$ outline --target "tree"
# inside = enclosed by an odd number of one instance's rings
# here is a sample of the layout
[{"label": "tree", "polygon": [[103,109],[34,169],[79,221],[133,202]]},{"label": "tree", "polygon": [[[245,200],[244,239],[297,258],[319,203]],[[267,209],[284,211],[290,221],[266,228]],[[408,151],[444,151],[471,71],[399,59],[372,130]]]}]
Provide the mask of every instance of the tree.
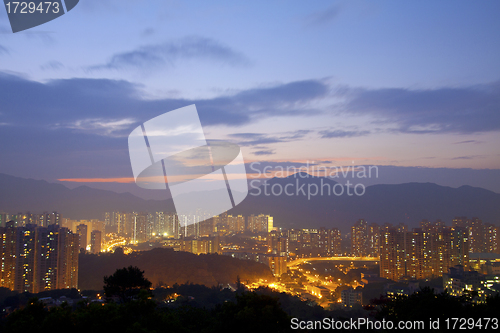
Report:
[{"label": "tree", "polygon": [[119,297],[122,302],[127,302],[134,298],[134,296],[138,296],[141,290],[145,290],[151,297],[152,295],[150,288],[152,283],[144,277],[144,271],[141,271],[138,267],[132,266],[126,267],[128,268],[117,269],[113,275],[104,277],[104,291],[107,298],[110,298],[115,296]]},{"label": "tree", "polygon": [[230,302],[225,302],[217,308],[215,314],[216,326],[213,332],[241,332],[241,333],[262,331],[264,327],[268,332],[286,332],[290,331],[290,319],[284,310],[282,309],[278,298],[253,292],[244,292],[236,296],[236,303]]}]

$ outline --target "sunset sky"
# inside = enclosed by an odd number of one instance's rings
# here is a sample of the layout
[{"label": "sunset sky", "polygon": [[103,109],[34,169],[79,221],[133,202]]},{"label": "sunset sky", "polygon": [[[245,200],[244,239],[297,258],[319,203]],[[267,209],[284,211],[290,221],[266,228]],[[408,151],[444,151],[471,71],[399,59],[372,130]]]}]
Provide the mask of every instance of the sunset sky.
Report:
[{"label": "sunset sky", "polygon": [[140,124],[163,113],[195,103],[207,138],[227,140],[241,145],[245,162],[259,161],[261,166],[300,165],[307,162],[330,166],[351,165],[380,165],[380,178],[370,183],[432,182],[454,187],[465,185],[480,186],[500,193],[500,1],[244,1],[82,0],[72,11],[53,21],[13,35],[5,10],[0,7],[0,173],[55,182],[62,179],[64,184],[72,187],[83,184],[151,197],[134,187],[126,137]]}]

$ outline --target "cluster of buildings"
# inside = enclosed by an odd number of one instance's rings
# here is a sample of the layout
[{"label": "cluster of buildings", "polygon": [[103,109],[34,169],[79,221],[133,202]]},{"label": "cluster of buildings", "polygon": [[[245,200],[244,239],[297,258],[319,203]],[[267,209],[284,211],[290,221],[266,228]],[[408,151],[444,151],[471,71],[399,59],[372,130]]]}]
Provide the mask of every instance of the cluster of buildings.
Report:
[{"label": "cluster of buildings", "polygon": [[101,252],[104,235],[105,235],[105,222],[96,219],[88,220],[78,220],[80,221],[64,218],[59,212],[44,212],[40,214],[33,213],[27,212],[14,214],[0,213],[0,226],[6,226],[8,221],[12,221],[16,227],[24,227],[30,225],[34,225],[38,227],[47,227],[53,225],[57,225],[68,229],[74,234],[79,234],[79,243],[80,248],[93,253],[97,253]]},{"label": "cluster of buildings", "polygon": [[[243,215],[233,216],[226,213],[204,220],[203,214],[196,216],[186,216],[168,212],[142,213],[133,212],[129,213],[115,212],[106,212],[104,218],[104,224],[118,234],[128,236],[132,243],[139,243],[147,241],[156,237],[169,237],[175,239],[179,239],[183,237],[199,237],[210,236],[216,233],[220,235],[230,233],[236,233],[248,231],[259,233],[266,233],[273,229],[273,219],[271,216],[262,214],[258,215],[252,215],[246,218]],[[203,220],[202,222],[190,224],[186,221]]]},{"label": "cluster of buildings", "polygon": [[46,226],[38,226],[34,224],[27,224],[23,226],[16,226],[16,222],[12,221],[6,223],[0,229],[0,286],[21,292],[39,293],[46,290],[70,288],[78,288],[78,270],[79,236],[68,229],[55,224],[50,224]]},{"label": "cluster of buildings", "polygon": [[394,226],[390,224],[378,225],[374,223],[369,224],[364,220],[359,220],[352,226],[351,239],[351,255],[357,257],[380,257],[380,276],[394,281],[431,278],[440,276],[448,272],[449,268],[458,265],[469,267],[469,253],[500,253],[498,238],[499,234],[499,228],[491,224],[483,224],[479,218],[468,219],[464,217],[457,217],[452,222],[452,226],[446,226],[444,222],[440,220],[432,222],[426,220],[420,221],[420,227],[409,230],[407,225],[401,224]]},{"label": "cluster of buildings", "polygon": [[[106,227],[114,228],[118,234],[127,237],[132,244],[155,240],[162,240],[166,246],[170,246],[181,251],[185,251],[197,254],[218,253],[242,259],[248,259],[267,264],[277,277],[286,271],[286,261],[298,257],[339,256],[343,254],[341,247],[341,235],[339,229],[297,229],[283,230],[275,227],[273,217],[265,214],[259,214],[247,216],[239,215],[235,216],[225,213],[208,219],[199,223],[184,226],[186,220],[193,220],[193,217],[164,212],[148,213],[132,213],[106,212],[104,220]],[[226,239],[229,235],[237,235],[241,239],[248,239],[250,246],[235,245]]]},{"label": "cluster of buildings", "polygon": [[[375,224],[362,219],[355,222],[343,243],[340,230],[336,228],[284,229],[275,227],[273,217],[269,215],[232,216],[226,213],[186,226],[186,221],[193,221],[193,216],[180,216],[169,212],[139,213],[106,212],[103,220],[71,220],[56,212],[37,214],[27,212],[15,214],[0,213],[0,245],[1,257],[0,285],[13,290],[35,292],[46,290],[77,287],[78,263],[78,253],[84,251],[97,254],[106,248],[148,242],[160,242],[164,246],[170,246],[177,250],[200,254],[218,253],[236,258],[258,261],[269,266],[275,277],[287,272],[287,262],[301,258],[346,256],[379,258],[380,268],[380,278],[396,281],[409,281],[444,276],[446,286],[458,293],[469,285],[477,286],[468,282],[478,274],[469,273],[471,265],[469,253],[500,253],[497,225],[484,224],[477,218],[456,217],[450,226],[439,220],[434,222],[422,221],[419,228],[409,229],[407,225]],[[343,297],[349,305],[359,298],[359,291],[351,290]],[[477,268],[496,272],[498,263]],[[321,295],[326,291],[320,288],[310,293]]]},{"label": "cluster of buildings", "polygon": [[[382,234],[389,230],[400,232],[409,232],[408,226],[402,223],[396,226],[388,223],[381,225],[374,223],[369,224],[364,220],[360,219],[351,227],[351,255],[357,257],[379,257],[382,244]],[[477,253],[500,253],[499,232],[499,227],[491,223],[483,224],[482,220],[478,218],[456,217],[452,222],[451,227],[455,229],[462,228],[466,230],[470,252]],[[420,222],[420,230],[428,232],[438,232],[446,228],[445,222],[438,220],[434,222],[424,220]]]}]

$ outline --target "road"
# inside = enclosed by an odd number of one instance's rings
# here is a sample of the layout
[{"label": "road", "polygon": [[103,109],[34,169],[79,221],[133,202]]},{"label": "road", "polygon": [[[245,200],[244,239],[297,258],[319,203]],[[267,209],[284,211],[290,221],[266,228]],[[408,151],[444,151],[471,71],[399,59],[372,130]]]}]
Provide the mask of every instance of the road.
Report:
[{"label": "road", "polygon": [[336,257],[322,257],[304,258],[296,259],[287,263],[287,267],[290,268],[296,266],[297,266],[306,262],[317,261],[363,261],[376,262],[380,260],[379,258],[371,257],[356,257],[338,256]]}]

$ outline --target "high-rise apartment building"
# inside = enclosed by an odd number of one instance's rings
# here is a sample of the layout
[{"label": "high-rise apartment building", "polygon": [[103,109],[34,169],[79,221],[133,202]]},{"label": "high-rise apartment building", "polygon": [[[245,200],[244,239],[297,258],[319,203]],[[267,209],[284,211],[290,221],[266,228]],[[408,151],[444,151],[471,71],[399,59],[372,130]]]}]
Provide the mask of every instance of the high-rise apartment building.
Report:
[{"label": "high-rise apartment building", "polygon": [[268,235],[267,239],[269,252],[274,255],[282,256],[287,257],[289,253],[288,250],[288,238],[279,232],[275,230],[272,230]]},{"label": "high-rise apartment building", "polygon": [[96,254],[100,253],[101,251],[102,238],[102,234],[101,231],[97,230],[93,230],[91,233],[90,248],[91,253]]},{"label": "high-rise apartment building", "polygon": [[232,232],[237,233],[246,231],[245,230],[245,218],[241,215],[236,216],[228,215],[227,218],[229,231]]},{"label": "high-rise apartment building", "polygon": [[88,233],[88,229],[87,225],[82,223],[78,225],[76,230],[78,235],[79,235],[79,243],[80,249],[86,250],[88,243],[87,235]]},{"label": "high-rise apartment building", "polygon": [[329,230],[328,229],[329,234],[328,245],[328,256],[342,256],[343,254],[341,244],[341,233],[339,229],[337,228],[333,228]]},{"label": "high-rise apartment building", "polygon": [[443,227],[439,226],[439,231],[433,227],[430,231],[419,228],[412,231],[399,231],[395,228],[383,230],[381,234],[380,263],[380,276],[386,278],[397,281],[407,279],[419,279],[442,276],[451,267],[458,265],[466,266],[468,263],[469,243],[467,230],[459,227]]},{"label": "high-rise apartment building", "polygon": [[360,219],[351,227],[351,255],[356,257],[360,257],[368,255],[368,238],[367,221]]},{"label": "high-rise apartment building", "polygon": [[0,284],[4,287],[21,292],[37,293],[46,290],[69,288],[77,288],[78,280],[78,264],[79,238],[69,230],[53,223],[47,227],[41,227],[31,224],[21,227],[15,227],[13,222],[8,222],[6,227],[0,228],[0,237],[2,241],[0,249],[1,259]]},{"label": "high-rise apartment building", "polygon": [[273,221],[273,217],[269,215],[260,214],[256,216],[252,214],[248,218],[248,225],[247,229],[252,232],[255,233],[267,233],[273,229],[274,228]]},{"label": "high-rise apartment building", "polygon": [[470,243],[470,252],[475,253],[500,253],[498,235],[498,227],[489,223],[483,224],[482,220],[476,217],[471,219],[464,217],[455,217],[453,220],[453,226],[466,228],[468,231]]},{"label": "high-rise apartment building", "polygon": [[493,253],[500,254],[499,232],[500,232],[499,227],[492,224],[486,224],[485,227],[485,251],[488,253]]}]

